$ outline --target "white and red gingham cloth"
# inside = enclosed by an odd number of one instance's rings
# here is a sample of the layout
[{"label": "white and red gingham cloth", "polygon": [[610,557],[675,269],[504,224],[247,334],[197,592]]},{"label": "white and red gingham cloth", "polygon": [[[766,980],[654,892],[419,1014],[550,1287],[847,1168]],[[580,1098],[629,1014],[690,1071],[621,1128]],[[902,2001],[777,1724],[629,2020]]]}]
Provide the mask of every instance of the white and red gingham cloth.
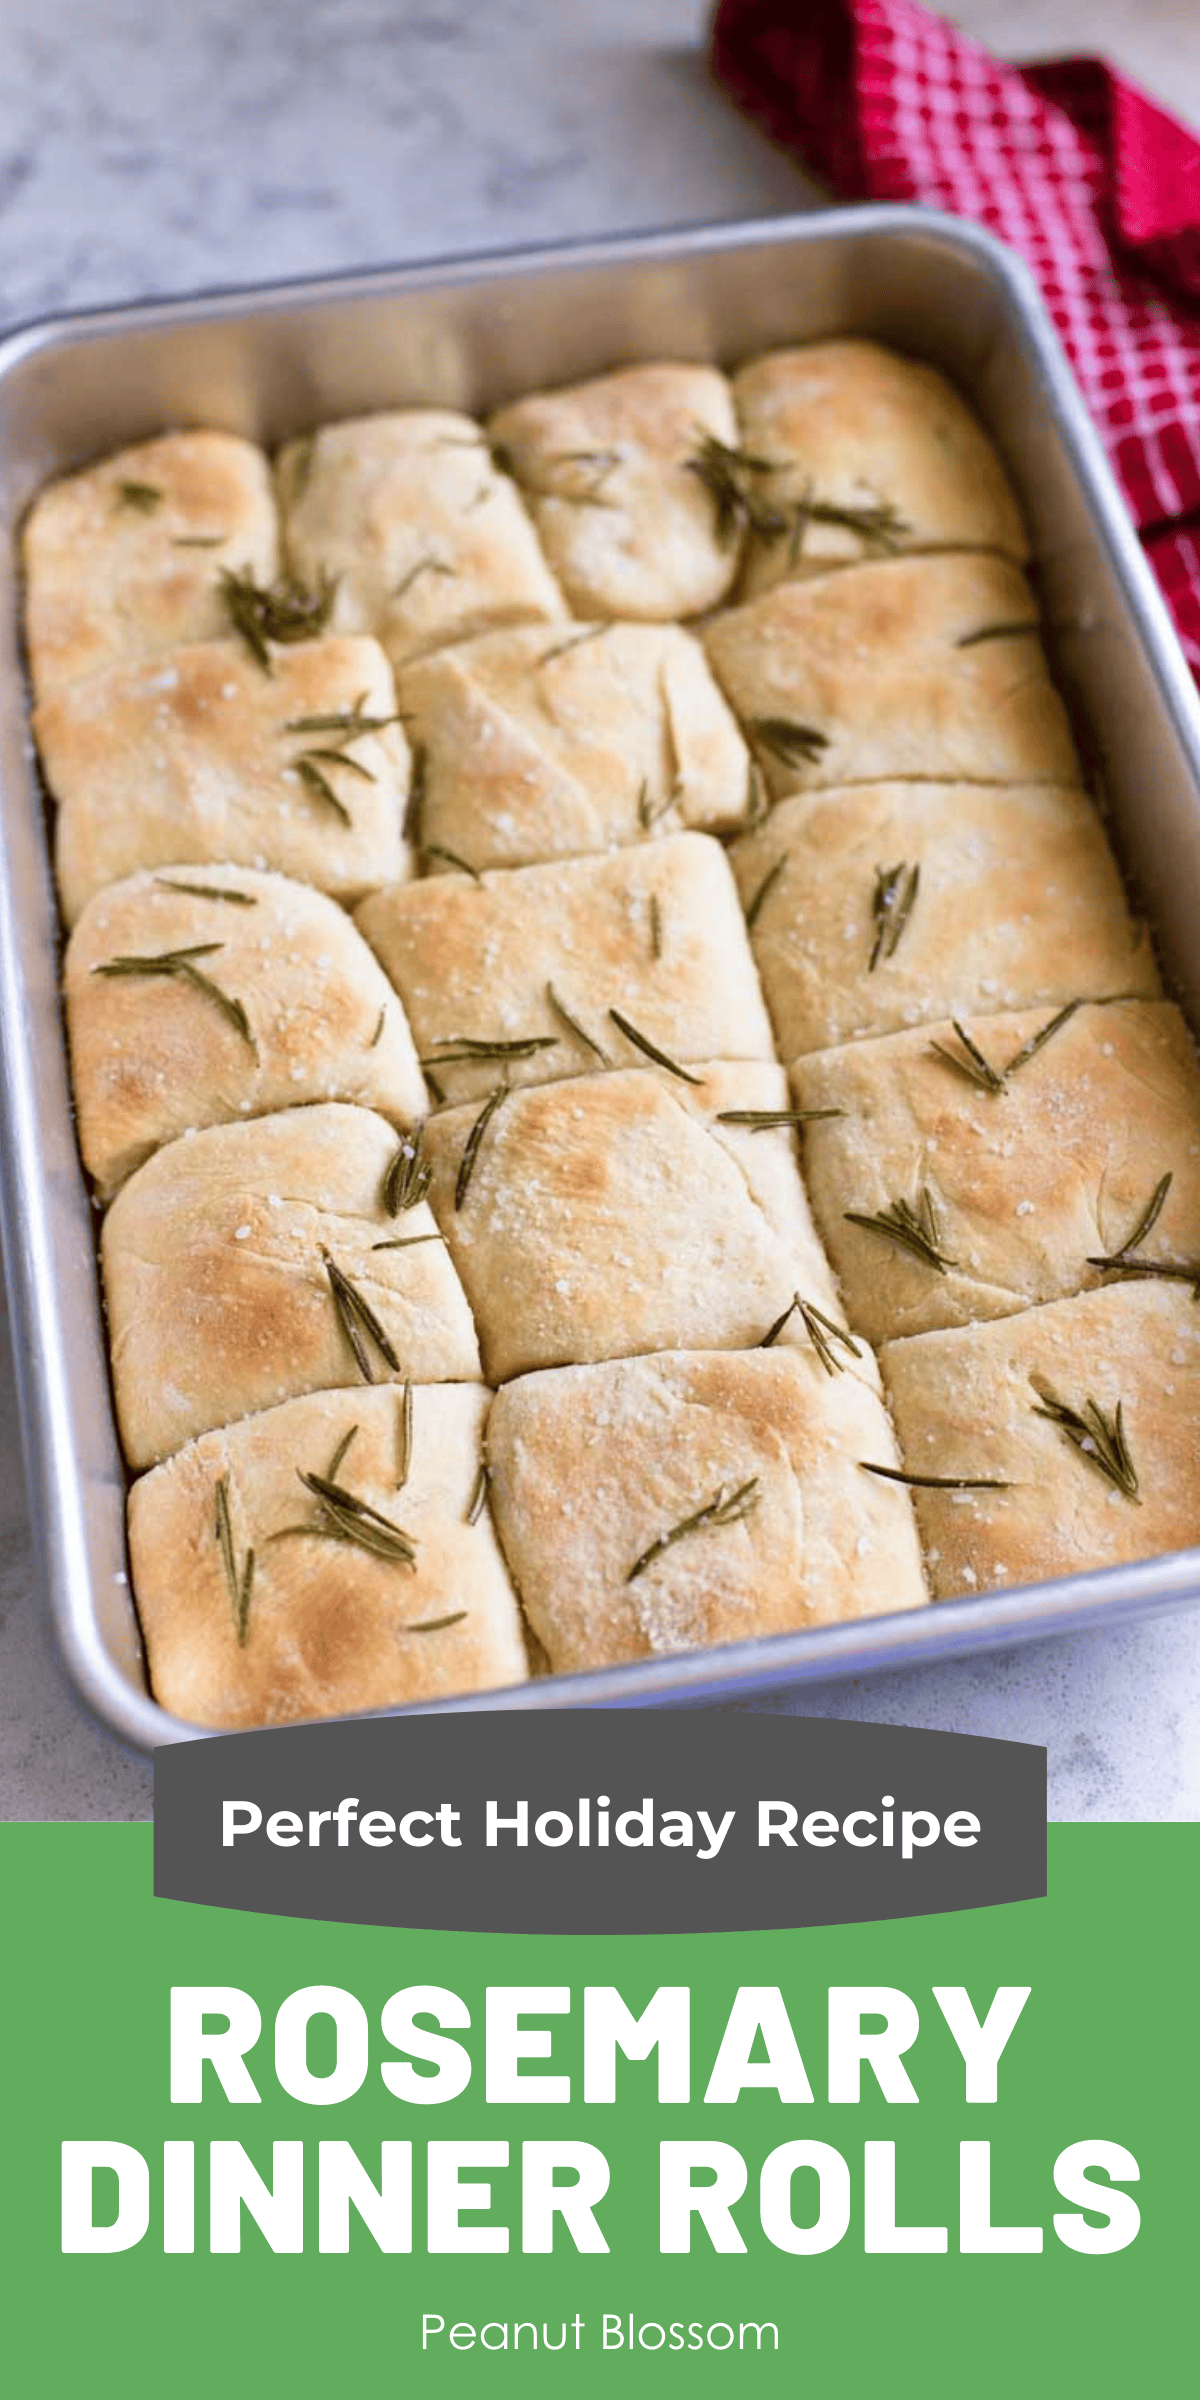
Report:
[{"label": "white and red gingham cloth", "polygon": [[712,33],[712,70],[736,103],[843,198],[920,203],[974,219],[1022,255],[1035,275],[1173,615],[1188,663],[1200,681],[1200,140],[1099,59],[1080,58],[1020,67],[1005,64],[913,0],[720,0]]}]

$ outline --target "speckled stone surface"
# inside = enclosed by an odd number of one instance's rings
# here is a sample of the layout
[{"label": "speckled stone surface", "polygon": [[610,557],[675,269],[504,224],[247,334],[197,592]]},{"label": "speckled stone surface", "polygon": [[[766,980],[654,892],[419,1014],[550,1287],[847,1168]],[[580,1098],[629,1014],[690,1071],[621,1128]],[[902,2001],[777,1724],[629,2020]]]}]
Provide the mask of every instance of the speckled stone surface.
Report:
[{"label": "speckled stone surface", "polygon": [[[190,0],[189,8],[148,11],[136,0],[4,0],[0,86],[0,327],[64,308],[626,228],[786,211],[812,202],[805,181],[707,86],[700,47],[707,8],[689,0],[311,0]],[[806,1713],[941,1726],[1043,1742],[1049,1749],[1051,1814],[1058,1818],[1194,1818],[1200,1815],[1200,1611],[985,1657],[810,1689],[789,1706]],[[48,1640],[32,1570],[25,1500],[14,1465],[0,1485],[0,1818],[144,1818],[150,1813],[150,1768],[117,1746],[74,1702]],[[1200,8],[1187,0],[968,0],[955,18],[1011,55],[1104,48],[1178,110],[1200,120]],[[0,1454],[15,1463],[19,1450],[11,1361],[0,1313]]]}]

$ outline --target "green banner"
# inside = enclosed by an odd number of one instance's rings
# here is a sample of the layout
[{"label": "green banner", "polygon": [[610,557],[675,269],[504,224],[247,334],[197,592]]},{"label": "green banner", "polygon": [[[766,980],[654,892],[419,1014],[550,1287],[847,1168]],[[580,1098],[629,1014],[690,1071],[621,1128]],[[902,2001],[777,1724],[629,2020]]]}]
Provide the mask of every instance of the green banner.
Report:
[{"label": "green banner", "polygon": [[425,1933],[257,1916],[152,1898],[150,1827],[0,1826],[5,1963],[4,2359],[13,2393],[323,2394],[351,2384],[442,2393],[816,2390],[891,2397],[1186,2389],[1195,2372],[1188,2296],[1194,2279],[1198,1828],[1190,1826],[1051,1827],[1048,1898],[942,1916],[789,1932],[615,1937]]}]

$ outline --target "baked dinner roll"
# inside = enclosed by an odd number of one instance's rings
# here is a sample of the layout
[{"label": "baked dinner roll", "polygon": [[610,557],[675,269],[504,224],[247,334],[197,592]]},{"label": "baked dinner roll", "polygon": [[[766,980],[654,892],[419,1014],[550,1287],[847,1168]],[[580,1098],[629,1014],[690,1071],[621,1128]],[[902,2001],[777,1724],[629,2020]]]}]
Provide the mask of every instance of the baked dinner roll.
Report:
[{"label": "baked dinner roll", "polygon": [[1045,1009],[942,1023],[808,1056],[792,1067],[796,1104],[817,1113],[803,1136],[805,1177],[822,1237],[836,1268],[852,1321],[872,1342],[995,1317],[1095,1286],[1106,1272],[1094,1262],[1126,1250],[1163,1176],[1171,1178],[1159,1211],[1132,1254],[1156,1262],[1200,1257],[1200,1067],[1182,1016],[1167,1003],[1124,1001],[1105,1006],[1081,1005],[1066,1017]]},{"label": "baked dinner roll", "polygon": [[1065,711],[1048,675],[1032,592],[1019,566],[996,556],[972,553],[890,560],[784,585],[715,619],[704,635],[710,664],[753,743],[770,790],[778,798],[794,792],[894,777],[948,778],[984,782],[1077,780],[1077,765]]},{"label": "baked dinner roll", "polygon": [[971,784],[886,782],[790,799],[774,810],[763,830],[737,844],[732,859],[750,924],[752,945],[782,1057],[912,1025],[1085,998],[1158,996],[1159,985],[1148,935],[1132,922],[1098,815],[1083,792],[1049,786],[986,788]]},{"label": "baked dinner roll", "polygon": [[479,424],[452,411],[413,408],[330,424],[283,449],[278,472],[286,555],[293,570],[309,585],[336,577],[332,622],[336,630],[376,633],[394,665],[492,627],[563,618],[563,604],[512,479],[496,467]]},{"label": "baked dinner roll", "polygon": [[479,1384],[413,1387],[409,1407],[395,1387],[306,1395],[206,1435],[134,1484],[129,1500],[130,1554],[153,1694],[162,1706],[191,1724],[237,1728],[393,1706],[523,1682],[528,1670],[520,1617],[491,1523],[482,1474],[482,1435],[490,1395]]},{"label": "baked dinner roll", "polygon": [[708,366],[668,363],[629,367],[582,383],[520,399],[492,416],[488,429],[492,441],[507,456],[528,498],[542,543],[576,616],[672,619],[695,615],[720,603],[732,585],[741,552],[738,526],[727,522],[697,464],[738,441],[730,391],[725,377]]},{"label": "baked dinner roll", "polygon": [[[541,1366],[678,1348],[749,1348],[759,1343],[786,1313],[775,1338],[791,1344],[808,1340],[794,1298],[828,1283],[818,1243],[781,1238],[730,1147],[715,1137],[705,1114],[703,1079],[693,1087],[652,1071],[632,1070],[512,1090],[500,1101],[448,1108],[427,1121],[423,1142],[434,1169],[430,1198],[474,1311],[488,1380],[496,1382]],[[754,1089],[748,1067],[740,1088]]]},{"label": "baked dinner roll", "polygon": [[[1192,1546],[1200,1539],[1200,1313],[1190,1281],[1132,1281],[975,1326],[924,1335],[886,1345],[881,1358],[907,1472],[963,1480],[962,1489],[912,1488],[934,1597],[941,1598],[1101,1569]],[[1003,1489],[982,1488],[978,1479],[995,1479]]]},{"label": "baked dinner roll", "polygon": [[715,840],[687,833],[635,850],[488,875],[480,882],[448,875],[375,893],[359,910],[356,920],[399,992],[420,1054],[448,1099],[487,1095],[501,1074],[520,1084],[597,1070],[607,1058],[632,1063],[632,1054],[607,1013],[615,1005],[653,1042],[683,1062],[712,1057],[772,1059],[771,1034],[727,857]]},{"label": "baked dinner roll", "polygon": [[407,1166],[416,1144],[367,1109],[327,1103],[209,1129],[161,1148],[122,1188],[103,1223],[102,1258],[117,1411],[126,1456],[135,1468],[147,1467],[206,1430],[306,1392],[370,1382],[431,1382],[480,1378],[478,1347],[464,1293],[426,1203],[399,1205],[416,1187]]},{"label": "baked dinner roll", "polygon": [[581,1670],[923,1605],[927,1597],[908,1496],[901,1487],[861,1473],[859,1456],[895,1461],[894,1441],[877,1393],[874,1360],[829,1375],[813,1355],[773,1350],[646,1357],[530,1374],[496,1395],[487,1433],[492,1498],[502,1542],[530,1621],[556,1672]]},{"label": "baked dinner roll", "polygon": [[152,659],[122,662],[52,694],[35,713],[34,728],[49,788],[57,801],[56,868],[63,912],[70,925],[93,893],[139,869],[189,863],[229,863],[280,871],[351,902],[376,884],[399,880],[409,869],[402,827],[409,780],[409,749],[398,721],[392,675],[383,651],[372,639],[340,637],[278,650],[269,678],[240,644],[192,644]]},{"label": "baked dinner roll", "polygon": [[126,449],[45,489],[33,505],[24,529],[25,625],[32,679],[38,697],[114,662],[228,634],[230,624],[221,589],[221,569],[245,572],[260,584],[271,584],[278,567],[277,516],[267,459],[252,443],[224,433],[197,431],[167,435]]},{"label": "baked dinner roll", "polygon": [[401,1005],[359,933],[333,901],[297,882],[245,870],[182,868],[132,877],[99,893],[83,911],[66,950],[64,980],[79,1139],[85,1164],[106,1198],[155,1148],[189,1130],[331,1098],[362,1103],[403,1127],[423,1114],[426,1104],[423,1081]]},{"label": "baked dinner roll", "polygon": [[867,340],[824,341],[767,354],[746,365],[732,380],[740,448],[747,458],[770,461],[769,473],[742,468],[756,532],[749,545],[743,589],[750,594],[865,558],[947,549],[998,550],[1021,562],[1029,555],[1025,529],[995,449],[967,405],[939,371]]},{"label": "baked dinner roll", "polygon": [[421,660],[400,675],[399,692],[411,738],[422,754],[420,832],[430,869],[444,868],[448,851],[476,868],[509,867],[646,840],[688,826],[731,832],[751,821],[759,786],[732,714],[712,679],[700,643],[678,626],[595,624],[582,627],[525,627],[490,635]]}]

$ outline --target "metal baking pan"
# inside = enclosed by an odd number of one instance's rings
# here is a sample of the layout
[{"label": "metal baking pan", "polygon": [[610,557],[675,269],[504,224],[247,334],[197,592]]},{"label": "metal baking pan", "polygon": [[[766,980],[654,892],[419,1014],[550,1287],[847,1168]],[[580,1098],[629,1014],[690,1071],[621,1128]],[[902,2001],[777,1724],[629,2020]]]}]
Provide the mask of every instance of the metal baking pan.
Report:
[{"label": "metal baking pan", "polygon": [[[1200,1025],[1200,706],[1168,618],[1029,275],[991,237],[948,217],[904,207],[862,207],[793,218],[660,233],[79,315],[17,332],[0,349],[0,947],[0,1205],[36,1559],[68,1669],[83,1697],[119,1737],[143,1749],[196,1733],[150,1698],[126,1571],[123,1469],[113,1423],[89,1199],[76,1153],[58,996],[59,934],[20,658],[17,529],[30,499],[46,479],[170,426],[211,423],[272,446],[324,419],[414,402],[485,412],[518,392],[661,356],[735,363],[757,349],[834,334],[869,334],[943,366],[961,386],[996,439],[1028,515],[1055,667],[1088,721],[1123,868],[1155,931],[1165,972],[1195,1026]],[[1200,1548],[1139,1564],[872,1619],[433,1704],[456,1710],[713,1702],[1060,1633],[1200,1599]]]}]

